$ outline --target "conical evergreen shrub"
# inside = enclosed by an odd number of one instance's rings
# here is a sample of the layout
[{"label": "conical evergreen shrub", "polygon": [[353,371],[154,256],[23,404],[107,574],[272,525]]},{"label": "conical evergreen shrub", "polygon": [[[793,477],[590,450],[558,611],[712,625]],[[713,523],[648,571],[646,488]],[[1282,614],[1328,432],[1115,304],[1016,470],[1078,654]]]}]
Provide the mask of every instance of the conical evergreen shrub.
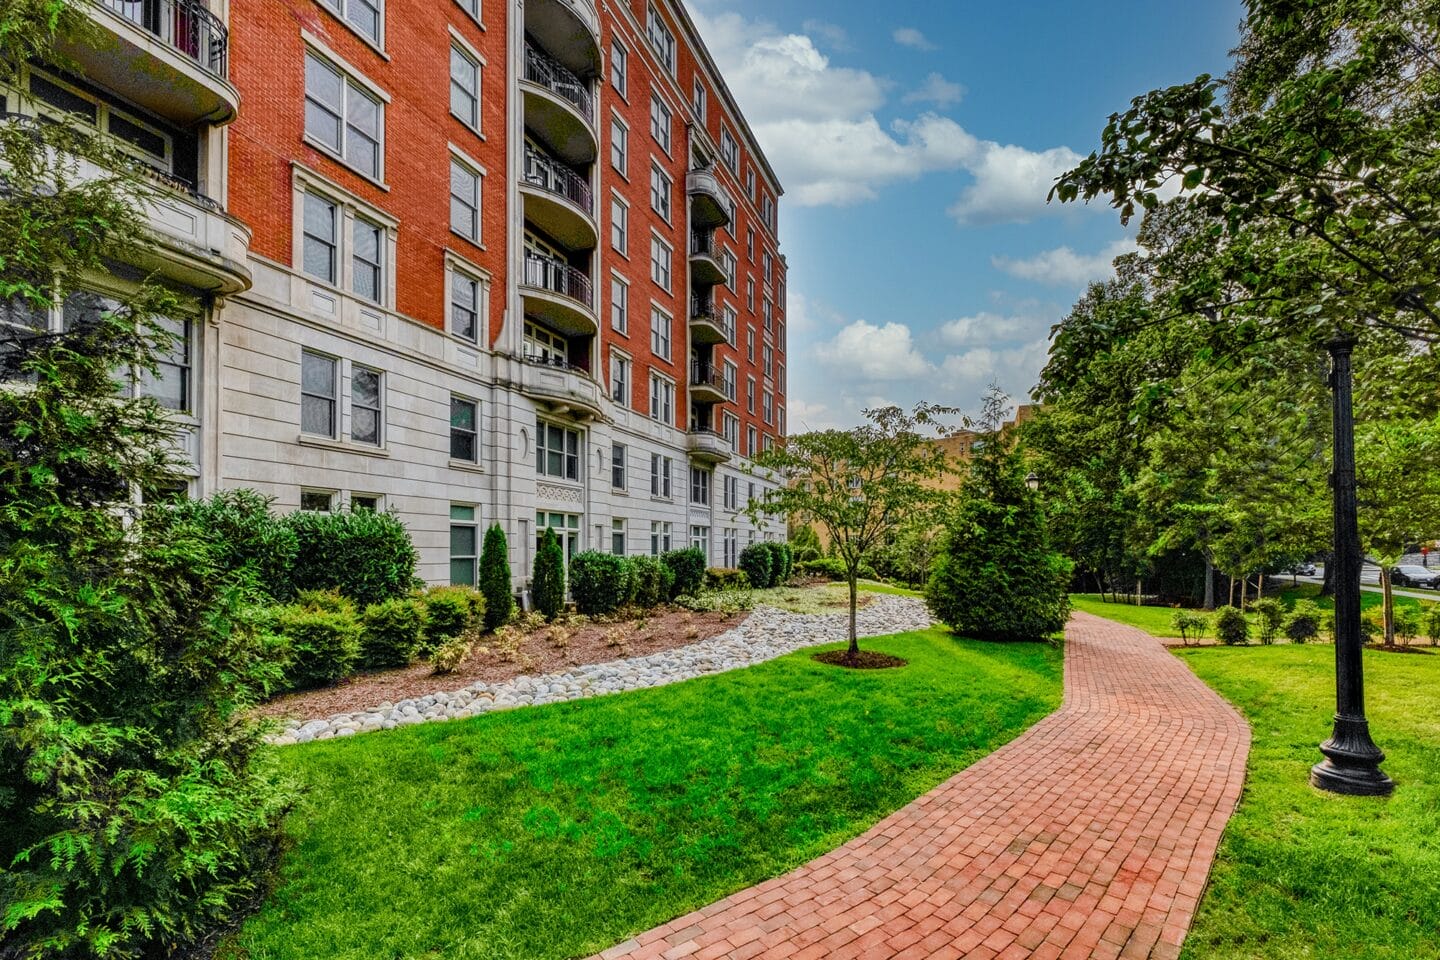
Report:
[{"label": "conical evergreen shrub", "polygon": [[508,623],[513,617],[514,603],[511,585],[512,579],[508,556],[508,543],[503,529],[497,522],[487,530],[483,544],[479,575],[479,587],[486,600],[484,625],[487,630],[494,630]]},{"label": "conical evergreen shrub", "polygon": [[532,581],[532,595],[536,609],[548,620],[554,620],[563,609],[565,597],[565,575],[563,550],[553,530],[547,527],[544,532],[536,556]]}]

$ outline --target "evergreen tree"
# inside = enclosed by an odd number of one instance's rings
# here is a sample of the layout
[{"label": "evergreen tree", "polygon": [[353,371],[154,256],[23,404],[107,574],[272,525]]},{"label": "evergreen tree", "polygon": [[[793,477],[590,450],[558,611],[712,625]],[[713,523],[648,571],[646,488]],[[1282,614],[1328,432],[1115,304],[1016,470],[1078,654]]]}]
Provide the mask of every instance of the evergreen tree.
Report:
[{"label": "evergreen tree", "polygon": [[535,561],[532,583],[532,595],[536,609],[549,620],[555,619],[563,610],[565,599],[565,575],[563,550],[553,530],[547,527],[543,533]]},{"label": "evergreen tree", "polygon": [[494,630],[510,621],[513,615],[514,600],[512,591],[507,539],[502,527],[496,522],[487,530],[483,544],[479,575],[479,588],[485,597],[486,605],[484,623],[486,630]]}]

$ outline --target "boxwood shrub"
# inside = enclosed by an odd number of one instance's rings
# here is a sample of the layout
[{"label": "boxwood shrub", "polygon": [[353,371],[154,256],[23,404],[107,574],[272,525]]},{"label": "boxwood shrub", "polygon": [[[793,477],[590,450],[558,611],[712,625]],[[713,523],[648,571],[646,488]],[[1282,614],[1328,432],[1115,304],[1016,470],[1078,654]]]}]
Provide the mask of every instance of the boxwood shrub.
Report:
[{"label": "boxwood shrub", "polygon": [[360,661],[362,626],[353,606],[347,603],[308,603],[303,599],[298,603],[272,609],[268,627],[284,639],[288,655],[287,683],[293,690],[330,685],[354,673]]},{"label": "boxwood shrub", "polygon": [[292,599],[291,569],[298,552],[298,540],[294,529],[270,512],[271,499],[249,488],[221,491],[206,499],[180,502],[163,508],[170,513],[174,521],[200,533],[215,565],[224,576],[253,590],[265,601],[286,601]]},{"label": "boxwood shrub", "polygon": [[335,589],[359,605],[367,605],[405,596],[415,585],[418,556],[404,526],[394,515],[370,510],[332,512],[298,512],[283,518],[296,537],[298,551],[290,574],[295,589]]},{"label": "boxwood shrub", "polygon": [[445,641],[454,638],[471,629],[478,629],[483,624],[486,607],[486,600],[483,594],[471,587],[458,585],[432,587],[418,594],[417,598],[423,607],[425,626],[420,652],[428,654]]},{"label": "boxwood shrub", "polygon": [[363,630],[361,640],[363,666],[371,668],[401,667],[408,665],[418,653],[423,638],[425,626],[425,609],[420,602],[411,598],[401,598],[374,604],[365,609],[361,618]]},{"label": "boxwood shrub", "polygon": [[628,559],[633,585],[632,592],[632,602],[637,606],[648,609],[665,602],[669,597],[674,575],[670,568],[654,557],[641,555]]},{"label": "boxwood shrub", "polygon": [[682,595],[691,596],[698,594],[703,587],[707,560],[705,552],[699,548],[692,547],[668,552],[662,555],[661,560],[674,576],[669,587],[668,600]]},{"label": "boxwood shrub", "polygon": [[707,588],[714,590],[727,590],[742,589],[749,586],[749,580],[744,571],[737,568],[709,568],[706,572],[705,581]]},{"label": "boxwood shrub", "polygon": [[772,572],[771,568],[773,559],[768,543],[762,542],[748,545],[740,552],[738,560],[739,567],[745,574],[751,586],[756,589],[765,589],[771,586]]},{"label": "boxwood shrub", "polygon": [[607,614],[624,605],[630,595],[631,568],[623,557],[599,551],[586,551],[576,554],[571,560],[569,574],[571,595],[579,613],[587,615]]},{"label": "boxwood shrub", "polygon": [[1228,645],[1242,645],[1248,642],[1249,632],[1249,621],[1243,612],[1233,606],[1226,606],[1220,608],[1215,617],[1214,624],[1217,639]]}]

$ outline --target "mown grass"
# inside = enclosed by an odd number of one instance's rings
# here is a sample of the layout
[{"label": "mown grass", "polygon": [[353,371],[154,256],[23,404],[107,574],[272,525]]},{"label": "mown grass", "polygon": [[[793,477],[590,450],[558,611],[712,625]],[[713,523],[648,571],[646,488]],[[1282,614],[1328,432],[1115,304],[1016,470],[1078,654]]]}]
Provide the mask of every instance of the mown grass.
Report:
[{"label": "mown grass", "polygon": [[[766,604],[792,613],[809,614],[824,614],[841,612],[848,609],[849,599],[848,585],[842,582],[831,582],[798,587],[777,587],[751,591],[751,596],[755,604]],[[859,592],[866,593],[919,597],[921,593],[905,588],[868,580],[863,580],[858,583]]]},{"label": "mown grass", "polygon": [[1435,691],[1440,688],[1440,656],[1365,652],[1367,709],[1375,739],[1388,755],[1384,768],[1399,784],[1391,799],[1344,798],[1322,793],[1308,786],[1309,767],[1321,758],[1315,746],[1329,735],[1334,704],[1333,649],[1293,646],[1189,649],[1178,652],[1200,677],[1236,705],[1250,719],[1254,735],[1243,802],[1227,828],[1210,884],[1184,948],[1184,960],[1433,960],[1440,957],[1440,720]]},{"label": "mown grass", "polygon": [[227,948],[229,955],[255,958],[559,958],[585,955],[770,876],[777,875],[831,849],[1004,743],[1059,705],[1062,650],[1049,644],[988,645],[930,630],[865,641],[866,646],[906,658],[910,665],[896,670],[852,671],[816,664],[807,650],[759,666],[662,688],[279,749],[279,761],[307,790],[288,827],[294,839],[276,894]]}]

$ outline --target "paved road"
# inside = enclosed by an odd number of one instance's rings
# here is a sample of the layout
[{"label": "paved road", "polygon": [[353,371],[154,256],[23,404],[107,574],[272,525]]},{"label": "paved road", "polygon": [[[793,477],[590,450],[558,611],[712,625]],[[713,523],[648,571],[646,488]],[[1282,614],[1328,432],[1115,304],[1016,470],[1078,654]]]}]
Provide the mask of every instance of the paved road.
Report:
[{"label": "paved road", "polygon": [[[1392,588],[1393,595],[1432,601],[1440,601],[1440,591],[1433,590]],[[1372,567],[1366,567],[1373,575],[1367,580],[1362,570],[1362,579],[1361,590],[1367,592],[1382,593],[1382,589],[1378,585],[1378,568]],[[1301,583],[1312,583],[1319,584],[1323,582],[1322,576],[1315,577],[1298,577]]]},{"label": "paved road", "polygon": [[1246,722],[1148,633],[1078,612],[1067,627],[1064,705],[1027,732],[843,846],[797,870],[741,892],[602,952],[603,960],[788,958],[792,960],[964,960],[1176,958],[1205,885],[1222,832],[1240,797],[1250,737]]}]

